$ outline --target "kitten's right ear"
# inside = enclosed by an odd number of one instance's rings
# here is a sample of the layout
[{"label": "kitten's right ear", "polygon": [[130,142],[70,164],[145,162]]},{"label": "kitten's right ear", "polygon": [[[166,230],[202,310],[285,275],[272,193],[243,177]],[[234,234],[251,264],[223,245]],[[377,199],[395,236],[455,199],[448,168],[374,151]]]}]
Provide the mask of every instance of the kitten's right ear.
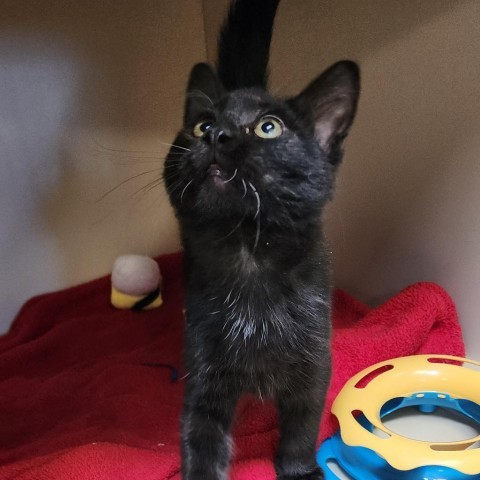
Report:
[{"label": "kitten's right ear", "polygon": [[213,69],[208,65],[204,63],[198,63],[193,67],[191,71],[187,88],[184,118],[185,123],[198,120],[199,115],[213,106],[223,94],[224,89]]},{"label": "kitten's right ear", "polygon": [[333,65],[324,72],[293,100],[299,109],[304,112],[309,112],[314,123],[314,134],[320,145],[329,156],[331,161],[336,164],[340,161],[342,142],[347,135],[354,118],[356,111],[360,88],[360,75],[358,66],[352,61],[340,61]]}]

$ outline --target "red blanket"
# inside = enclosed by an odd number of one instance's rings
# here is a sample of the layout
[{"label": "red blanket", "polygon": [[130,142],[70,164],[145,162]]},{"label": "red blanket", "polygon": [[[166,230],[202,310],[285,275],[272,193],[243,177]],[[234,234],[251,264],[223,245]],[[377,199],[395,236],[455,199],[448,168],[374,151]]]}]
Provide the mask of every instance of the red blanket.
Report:
[{"label": "red blanket", "polygon": [[[159,309],[146,312],[119,311],[109,304],[110,282],[108,276],[77,287],[31,299],[20,312],[9,333],[0,340],[0,479],[47,480],[151,480],[180,479],[179,433],[178,423],[182,400],[183,380],[172,381],[168,368],[144,365],[157,363],[170,364],[181,370],[183,322],[179,255],[160,257],[160,265],[164,280],[164,305]],[[455,309],[448,295],[435,284],[421,283],[408,288],[379,308],[369,309],[341,291],[335,292],[333,352],[334,373],[319,440],[329,436],[338,428],[328,409],[336,394],[349,377],[373,363],[394,357],[418,353],[442,353],[464,355],[464,347]],[[232,480],[267,480],[275,478],[271,460],[277,440],[276,414],[273,406],[247,397],[239,404],[234,435],[236,444],[231,476]]]}]

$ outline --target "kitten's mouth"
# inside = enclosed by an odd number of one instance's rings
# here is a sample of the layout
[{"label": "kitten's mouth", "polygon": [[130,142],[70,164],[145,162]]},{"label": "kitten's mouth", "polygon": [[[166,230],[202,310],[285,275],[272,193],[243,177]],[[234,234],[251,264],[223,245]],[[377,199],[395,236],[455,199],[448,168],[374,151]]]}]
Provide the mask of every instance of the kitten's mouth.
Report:
[{"label": "kitten's mouth", "polygon": [[217,179],[225,181],[226,179],[224,172],[218,164],[211,164],[208,171],[209,176],[214,178],[215,180]]},{"label": "kitten's mouth", "polygon": [[225,172],[219,165],[214,163],[215,164],[211,164],[208,170],[208,177],[211,178],[215,187],[219,188],[223,190],[226,186],[227,180],[227,176]]}]

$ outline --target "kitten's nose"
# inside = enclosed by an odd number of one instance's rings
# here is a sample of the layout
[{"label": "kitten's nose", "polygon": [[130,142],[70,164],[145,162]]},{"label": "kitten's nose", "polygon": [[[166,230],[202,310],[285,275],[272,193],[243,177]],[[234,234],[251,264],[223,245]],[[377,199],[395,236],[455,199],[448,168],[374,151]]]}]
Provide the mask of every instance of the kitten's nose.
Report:
[{"label": "kitten's nose", "polygon": [[232,137],[224,129],[218,128],[210,128],[206,133],[203,138],[209,144],[215,146],[224,144],[228,142]]}]

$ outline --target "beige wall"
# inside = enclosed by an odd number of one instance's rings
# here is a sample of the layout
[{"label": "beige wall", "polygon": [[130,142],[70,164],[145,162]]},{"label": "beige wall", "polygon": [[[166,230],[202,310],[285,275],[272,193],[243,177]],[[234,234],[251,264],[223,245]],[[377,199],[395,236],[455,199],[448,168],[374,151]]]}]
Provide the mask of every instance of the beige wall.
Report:
[{"label": "beige wall", "polygon": [[[0,94],[0,148],[7,149],[0,159],[7,174],[0,178],[1,253],[0,302],[8,306],[2,318],[5,326],[22,299],[35,292],[74,283],[108,272],[115,256],[126,251],[153,254],[178,248],[176,225],[161,187],[142,193],[135,193],[157,177],[159,168],[166,149],[160,142],[170,142],[180,121],[183,89],[190,66],[196,61],[215,57],[217,31],[228,0],[190,0],[77,2],[62,0],[46,2],[0,0],[0,61],[10,86],[7,95]],[[272,47],[272,87],[279,94],[295,93],[330,63],[342,58],[359,60],[363,71],[363,90],[358,117],[348,143],[347,155],[339,174],[336,199],[327,213],[328,232],[334,251],[337,284],[374,305],[415,280],[434,280],[447,288],[458,305],[470,353],[480,357],[479,289],[480,281],[480,223],[477,207],[480,203],[480,81],[480,3],[476,0],[381,0],[355,1],[281,0]],[[141,176],[120,186],[100,202],[95,200],[134,174]]]},{"label": "beige wall", "polygon": [[[109,272],[116,256],[122,253],[158,254],[180,248],[176,224],[161,184],[152,189],[141,189],[158,179],[167,147],[161,142],[171,142],[181,120],[184,87],[191,64],[206,58],[201,1],[197,0],[137,0],[69,1],[0,0],[0,296],[0,331],[5,330],[22,302],[31,295],[88,280]],[[102,196],[119,184],[117,189],[101,200]],[[126,184],[121,182],[138,175]]]},{"label": "beige wall", "polygon": [[[469,352],[480,358],[480,216],[480,5],[477,0],[371,0],[362,2],[350,0],[323,2],[316,0],[283,0],[279,8],[272,46],[271,76],[272,90],[284,94],[296,93],[325,67],[342,58],[356,59],[362,65],[363,88],[358,117],[348,142],[345,160],[339,174],[336,197],[327,214],[328,232],[334,252],[337,284],[347,289],[367,303],[376,304],[410,283],[422,280],[436,281],[447,289],[457,303]],[[215,56],[215,33],[227,3],[223,0],[204,0],[207,49],[210,60]]]}]

